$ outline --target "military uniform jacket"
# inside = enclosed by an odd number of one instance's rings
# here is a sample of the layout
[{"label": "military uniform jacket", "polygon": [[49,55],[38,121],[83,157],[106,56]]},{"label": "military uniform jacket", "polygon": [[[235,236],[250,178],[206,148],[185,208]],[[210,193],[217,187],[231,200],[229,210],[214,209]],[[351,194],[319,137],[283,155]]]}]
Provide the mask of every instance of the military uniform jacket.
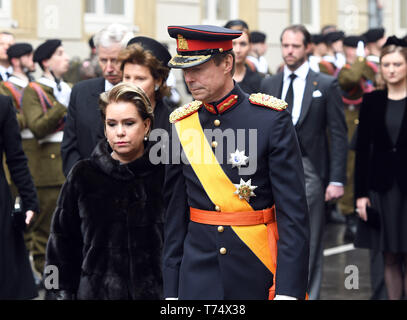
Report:
[{"label": "military uniform jacket", "polygon": [[[17,101],[17,97],[11,92],[9,88],[4,82],[0,82],[0,94],[9,96],[12,98],[13,104],[16,110],[17,110],[17,114],[16,115],[20,130],[25,129],[26,125],[25,119],[20,106],[21,101]],[[13,83],[9,80],[13,78],[11,76],[8,81],[10,86],[11,84],[19,94],[22,94],[24,87],[20,86],[15,83]]]},{"label": "military uniform jacket", "polygon": [[[257,187],[254,191],[256,196],[250,198],[249,203],[254,210],[269,208],[275,204],[279,236],[276,279],[276,294],[293,296],[303,299],[306,291],[308,274],[309,231],[307,206],[304,188],[304,179],[300,151],[291,119],[287,111],[276,111],[264,106],[256,105],[249,102],[249,97],[236,85],[230,95],[237,95],[237,102],[221,114],[222,103],[214,103],[208,106],[203,106],[198,110],[199,120],[203,129],[219,129],[226,135],[227,130],[234,135],[234,139],[218,137],[212,138],[206,136],[209,142],[216,140],[218,144],[214,153],[222,169],[233,184],[239,184],[240,179],[249,180]],[[182,299],[268,299],[268,289],[273,285],[274,276],[240,239],[228,225],[222,227],[191,222],[189,216],[189,207],[211,211],[215,210],[215,204],[211,202],[191,166],[182,162],[178,165],[173,159],[167,169],[164,195],[166,203],[165,241],[163,255],[164,296]],[[244,172],[228,163],[231,153],[237,148],[249,157],[247,168],[254,165],[254,170]],[[172,158],[175,152],[174,142],[177,138],[176,131],[172,130]],[[250,136],[249,129],[257,130],[256,141]],[[244,141],[236,138],[240,134],[244,137]],[[226,143],[233,143],[228,151]],[[226,253],[219,252],[221,248],[226,248]]]},{"label": "military uniform jacket", "polygon": [[377,71],[378,71],[377,66],[372,63],[361,57],[351,65],[347,64],[342,68],[338,74],[338,83],[344,94],[343,99],[346,104],[360,104],[364,93],[372,91],[375,88],[373,88]]},{"label": "military uniform jacket", "polygon": [[48,107],[47,112],[44,113],[40,100],[35,90],[29,86],[25,88],[22,101],[22,107],[25,118],[27,122],[27,126],[33,134],[36,139],[24,140],[24,150],[27,156],[30,170],[36,187],[42,187],[59,186],[63,184],[65,180],[62,170],[62,163],[60,149],[61,142],[42,142],[42,139],[55,132],[61,119],[65,118],[67,112],[67,108],[56,100],[53,94],[53,88],[39,84],[47,95],[52,104],[52,107]]}]

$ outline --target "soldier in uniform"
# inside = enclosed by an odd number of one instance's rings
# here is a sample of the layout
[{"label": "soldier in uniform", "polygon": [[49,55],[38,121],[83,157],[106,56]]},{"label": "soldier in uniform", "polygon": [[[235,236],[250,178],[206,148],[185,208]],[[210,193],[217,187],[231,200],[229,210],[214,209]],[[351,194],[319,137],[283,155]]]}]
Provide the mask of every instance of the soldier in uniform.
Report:
[{"label": "soldier in uniform", "polygon": [[[29,72],[35,72],[35,66],[33,60],[33,47],[28,43],[17,43],[9,47],[7,51],[8,58],[12,68],[13,72],[8,80],[0,82],[0,94],[10,96],[17,113],[17,119],[23,140],[23,150],[24,148],[24,137],[31,136],[33,135],[28,133],[29,129],[27,129],[25,119],[21,107],[22,94],[24,89],[29,82]],[[5,170],[7,181],[9,181],[10,187],[14,196],[18,195],[15,187],[11,182],[9,171]],[[6,169],[6,160],[4,157],[3,165]]]},{"label": "soldier in uniform", "polygon": [[32,78],[29,73],[35,71],[35,65],[33,61],[33,47],[28,43],[17,43],[9,47],[7,53],[13,72],[7,81],[0,82],[0,94],[6,95],[11,97],[15,108],[17,112],[17,119],[19,124],[20,130],[23,130],[26,126],[23,114],[21,108],[21,102],[23,90],[28,84]]},{"label": "soldier in uniform", "polygon": [[319,64],[320,72],[333,76],[337,75],[338,68],[340,69],[344,64],[344,60],[342,52],[342,43],[345,36],[344,32],[340,31],[335,31],[324,34],[323,40],[327,46],[327,51],[325,55],[322,59]]},{"label": "soldier in uniform", "polygon": [[[263,94],[245,94],[233,79],[234,59],[232,40],[241,36],[241,31],[212,26],[168,26],[168,33],[177,40],[177,54],[169,62],[170,67],[182,69],[189,89],[196,100],[175,110],[170,116],[173,127],[164,193],[167,208],[163,257],[164,296],[168,298],[191,299],[262,299],[305,298],[308,280],[309,224],[300,149],[285,101]],[[182,162],[177,151],[183,152]]]},{"label": "soldier in uniform", "polygon": [[28,159],[28,163],[38,194],[40,205],[40,212],[26,232],[26,239],[27,247],[33,256],[35,269],[42,275],[45,259],[45,248],[49,236],[51,217],[56,204],[60,189],[65,180],[62,170],[60,147],[63,135],[63,128],[68,106],[71,88],[62,79],[63,74],[69,69],[69,57],[65,52],[60,40],[54,39],[46,41],[37,48],[34,53],[34,61],[38,62],[43,72],[43,76],[36,81],[28,84],[24,91],[22,101],[22,107],[28,128],[32,134],[31,139],[25,139],[25,151]]},{"label": "soldier in uniform", "polygon": [[385,29],[383,28],[372,28],[367,31],[362,35],[366,40],[366,46],[368,50],[369,53],[367,57],[366,56],[367,61],[375,63],[377,67],[378,66],[380,62],[380,53],[382,48],[385,43],[387,38],[385,35]]},{"label": "soldier in uniform", "polygon": [[346,217],[345,241],[353,241],[356,231],[356,218],[355,211],[353,185],[355,153],[354,152],[354,138],[358,122],[359,114],[359,108],[362,101],[362,97],[365,92],[370,92],[374,90],[374,82],[376,74],[378,70],[376,65],[366,59],[367,51],[364,46],[365,42],[365,38],[361,36],[349,36],[344,38],[344,49],[347,63],[338,74],[338,82],[342,91],[342,97],[345,109],[345,116],[348,129],[349,150],[347,160],[347,181],[344,196],[339,200],[338,205],[340,210]]},{"label": "soldier in uniform", "polygon": [[7,54],[7,51],[10,46],[15,43],[14,36],[14,35],[8,32],[4,31],[0,33],[0,81],[6,81],[12,73],[12,68],[9,61]]}]

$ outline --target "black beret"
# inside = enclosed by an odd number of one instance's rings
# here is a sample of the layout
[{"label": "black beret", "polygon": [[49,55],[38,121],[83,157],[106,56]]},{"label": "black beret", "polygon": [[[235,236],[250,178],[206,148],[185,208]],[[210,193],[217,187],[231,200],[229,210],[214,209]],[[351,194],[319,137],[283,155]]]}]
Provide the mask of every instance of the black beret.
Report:
[{"label": "black beret", "polygon": [[324,35],[320,34],[313,34],[311,37],[311,42],[315,44],[319,44],[323,42],[324,42]]},{"label": "black beret", "polygon": [[252,31],[250,34],[250,42],[253,43],[264,43],[266,39],[266,34],[262,32],[258,31]]},{"label": "black beret", "polygon": [[366,41],[365,37],[361,36],[357,36],[353,35],[352,36],[348,36],[344,38],[343,43],[344,46],[350,47],[357,48],[359,41],[362,41],[365,45]]},{"label": "black beret", "polygon": [[9,59],[14,58],[18,58],[24,55],[31,53],[33,50],[33,48],[31,44],[27,43],[17,43],[15,44],[10,46],[7,50],[7,54]]},{"label": "black beret", "polygon": [[211,59],[215,54],[230,51],[233,49],[232,39],[240,37],[242,33],[241,31],[210,25],[189,25],[187,26],[168,26],[168,32],[171,37],[177,39],[177,54],[172,58],[168,64],[169,67],[176,68],[186,68],[199,65]]},{"label": "black beret", "polygon": [[242,28],[249,29],[248,25],[245,21],[238,19],[234,20],[231,20],[227,22],[224,26],[224,28],[231,28],[237,26],[244,27]]},{"label": "black beret", "polygon": [[385,31],[385,29],[383,28],[374,28],[370,29],[362,35],[366,38],[367,43],[371,43],[375,42],[380,39],[384,37]]},{"label": "black beret", "polygon": [[48,40],[43,43],[38,47],[36,49],[34,52],[34,56],[33,58],[34,62],[42,62],[42,61],[50,58],[54,53],[58,47],[62,45],[62,44],[61,40],[57,39],[50,39],[52,40]]},{"label": "black beret", "polygon": [[152,55],[158,59],[163,65],[163,66],[167,66],[167,65],[171,58],[171,56],[167,48],[162,44],[154,39],[142,36],[131,38],[127,44],[127,46],[128,46],[135,43],[139,44],[144,50],[146,50],[150,51]]},{"label": "black beret", "polygon": [[330,44],[339,40],[343,40],[345,36],[344,32],[342,31],[333,31],[335,32],[331,32],[324,35],[324,42],[328,44]]},{"label": "black beret", "polygon": [[389,37],[388,37],[385,44],[382,46],[385,47],[391,45],[393,45],[403,47],[407,47],[407,39],[405,38],[399,38],[394,35]]}]

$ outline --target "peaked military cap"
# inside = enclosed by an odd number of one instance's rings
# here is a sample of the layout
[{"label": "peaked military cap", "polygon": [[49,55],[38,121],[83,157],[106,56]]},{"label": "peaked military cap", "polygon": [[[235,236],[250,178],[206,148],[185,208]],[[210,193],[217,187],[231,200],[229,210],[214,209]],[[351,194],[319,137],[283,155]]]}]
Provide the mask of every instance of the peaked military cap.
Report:
[{"label": "peaked military cap", "polygon": [[138,44],[145,50],[146,50],[150,51],[152,55],[158,59],[164,66],[167,66],[171,58],[171,56],[168,50],[164,45],[157,41],[151,38],[142,36],[131,38],[127,44],[127,46],[137,43]]},{"label": "peaked military cap", "polygon": [[61,40],[57,39],[50,39],[52,40],[48,40],[43,43],[38,47],[36,49],[34,52],[34,56],[33,58],[34,62],[42,62],[42,61],[50,58],[54,53],[58,47],[62,45],[62,44]]},{"label": "peaked military cap", "polygon": [[233,49],[232,40],[241,36],[242,32],[237,30],[233,30],[221,27],[209,25],[190,25],[186,26],[168,26],[168,32],[171,37],[177,39],[177,54],[172,58],[168,64],[169,67],[176,68],[189,68],[206,62],[212,58],[214,54],[230,51]]},{"label": "peaked military cap", "polygon": [[24,55],[31,53],[33,50],[33,48],[31,44],[27,43],[16,43],[8,48],[7,50],[7,54],[9,59],[14,58],[18,58]]},{"label": "peaked military cap", "polygon": [[385,29],[383,28],[374,28],[370,29],[362,35],[366,38],[367,42],[367,43],[371,43],[375,42],[380,39],[384,37],[385,31]]},{"label": "peaked military cap", "polygon": [[361,36],[352,35],[350,36],[345,37],[343,41],[343,45],[349,47],[357,48],[359,41],[362,41],[365,45],[366,41],[365,37]]}]

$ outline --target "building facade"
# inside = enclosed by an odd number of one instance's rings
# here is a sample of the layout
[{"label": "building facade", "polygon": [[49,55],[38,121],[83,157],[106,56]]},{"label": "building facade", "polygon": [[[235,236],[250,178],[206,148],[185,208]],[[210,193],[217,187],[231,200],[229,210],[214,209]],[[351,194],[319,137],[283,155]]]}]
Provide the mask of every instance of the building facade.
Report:
[{"label": "building facade", "polygon": [[[13,33],[18,41],[28,41],[35,47],[47,38],[61,38],[71,57],[85,58],[89,55],[88,38],[104,26],[114,22],[125,24],[132,28],[136,34],[149,36],[168,44],[171,52],[175,53],[175,41],[168,36],[166,27],[170,25],[185,24],[210,24],[223,25],[227,20],[239,18],[245,20],[249,25],[251,30],[261,30],[267,34],[268,51],[266,57],[273,73],[282,60],[279,45],[280,32],[288,25],[294,23],[302,23],[313,33],[319,32],[322,26],[330,24],[336,25],[347,34],[359,34],[372,27],[381,25],[386,28],[386,35],[395,34],[399,36],[407,35],[407,0],[247,0],[69,0],[0,0],[0,30],[5,30]],[[180,78],[180,73],[175,74]]]}]

